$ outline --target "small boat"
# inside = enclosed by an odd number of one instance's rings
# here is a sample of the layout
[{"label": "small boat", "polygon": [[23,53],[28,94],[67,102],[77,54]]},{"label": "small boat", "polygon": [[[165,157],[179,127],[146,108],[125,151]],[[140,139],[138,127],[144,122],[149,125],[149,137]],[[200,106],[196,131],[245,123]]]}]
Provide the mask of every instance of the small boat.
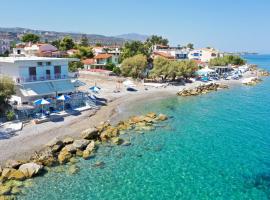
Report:
[{"label": "small boat", "polygon": [[139,91],[133,87],[127,87],[127,91],[134,92]]}]

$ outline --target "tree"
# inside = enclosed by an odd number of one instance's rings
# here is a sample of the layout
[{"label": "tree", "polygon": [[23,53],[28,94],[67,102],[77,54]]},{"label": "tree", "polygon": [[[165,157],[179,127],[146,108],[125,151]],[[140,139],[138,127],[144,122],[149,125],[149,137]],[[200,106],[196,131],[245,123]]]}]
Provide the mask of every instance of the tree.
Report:
[{"label": "tree", "polygon": [[126,76],[130,76],[134,78],[141,78],[146,69],[147,65],[147,59],[145,55],[140,54],[129,58],[127,58],[122,62],[121,67],[121,71],[122,75]]},{"label": "tree", "polygon": [[161,57],[158,57],[154,59],[153,66],[154,66],[150,73],[150,76],[154,78],[160,77],[163,79],[161,80],[166,80],[169,74],[168,72],[169,70],[170,64],[171,64],[169,59]]},{"label": "tree", "polygon": [[119,67],[115,66],[112,71],[114,71],[112,72],[119,76],[121,73],[121,69]]},{"label": "tree", "polygon": [[194,44],[190,43],[189,43],[185,46],[188,48],[192,50],[194,49]]},{"label": "tree", "polygon": [[64,51],[66,51],[74,48],[75,46],[75,44],[72,38],[68,36],[67,36],[63,38],[60,43],[60,49]]},{"label": "tree", "polygon": [[125,43],[123,49],[122,47],[122,52],[120,56],[120,61],[122,61],[126,59],[140,54],[144,55],[148,57],[150,56],[147,48],[144,43],[143,43],[139,41],[131,41],[133,42],[129,42]]},{"label": "tree", "polygon": [[82,35],[80,42],[80,46],[87,47],[89,46],[89,41],[86,35]]},{"label": "tree", "polygon": [[83,69],[84,67],[83,63],[79,61],[80,62],[74,61],[76,62],[69,62],[68,68],[70,72],[77,72],[79,68],[80,69]]},{"label": "tree", "polygon": [[2,112],[7,108],[6,106],[8,102],[11,97],[11,96],[15,94],[15,87],[13,82],[11,78],[7,77],[1,77],[0,80],[0,111]]},{"label": "tree", "polygon": [[51,45],[55,46],[56,48],[60,49],[60,44],[61,40],[55,40],[51,42]]},{"label": "tree", "polygon": [[21,42],[29,42],[36,43],[40,41],[40,37],[37,35],[30,33],[23,35],[21,40],[23,41]]},{"label": "tree", "polygon": [[238,56],[231,55],[227,55],[227,56],[215,58],[210,60],[209,64],[211,65],[209,66],[226,66],[230,64],[233,65],[243,65],[247,62],[245,60]]},{"label": "tree", "polygon": [[80,46],[76,48],[78,49],[78,53],[75,54],[74,57],[81,59],[93,58],[94,56],[94,54],[91,47],[88,47]]},{"label": "tree", "polygon": [[183,60],[185,61],[180,61],[182,65],[182,70],[181,68],[182,76],[186,79],[187,79],[191,77],[195,76],[195,72],[198,70],[198,66],[195,61],[191,60]]},{"label": "tree", "polygon": [[162,37],[162,36],[153,35],[146,40],[146,45],[147,43],[150,47],[154,45],[162,45],[167,46],[169,42],[168,39]]},{"label": "tree", "polygon": [[114,63],[110,62],[105,65],[105,69],[108,70],[113,71],[113,70],[116,66]]},{"label": "tree", "polygon": [[95,46],[98,47],[102,47],[102,44],[100,43],[96,43]]}]

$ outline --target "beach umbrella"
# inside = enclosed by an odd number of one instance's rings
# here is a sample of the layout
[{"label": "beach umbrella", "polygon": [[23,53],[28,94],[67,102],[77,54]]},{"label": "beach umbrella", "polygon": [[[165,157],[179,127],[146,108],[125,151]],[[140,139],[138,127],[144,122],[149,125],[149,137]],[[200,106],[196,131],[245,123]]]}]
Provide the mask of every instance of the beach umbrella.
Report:
[{"label": "beach umbrella", "polygon": [[43,106],[46,105],[50,104],[50,102],[44,99],[39,99],[33,102],[35,103],[33,104],[37,105],[41,105],[42,111],[42,115],[43,113]]},{"label": "beach umbrella", "polygon": [[71,99],[71,97],[67,95],[62,95],[60,96],[59,97],[58,95],[57,100],[63,101],[63,109],[64,111],[65,101],[66,101],[70,99]]},{"label": "beach umbrella", "polygon": [[88,89],[95,93],[97,93],[102,89],[100,87],[94,86],[92,87],[91,87]]}]

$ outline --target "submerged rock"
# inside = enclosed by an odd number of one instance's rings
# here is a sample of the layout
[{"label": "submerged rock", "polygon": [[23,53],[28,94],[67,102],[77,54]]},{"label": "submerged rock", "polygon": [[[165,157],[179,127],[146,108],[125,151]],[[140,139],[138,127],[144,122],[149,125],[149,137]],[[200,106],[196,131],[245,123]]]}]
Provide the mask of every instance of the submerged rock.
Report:
[{"label": "submerged rock", "polygon": [[113,137],[112,139],[111,137],[111,142],[114,144],[119,145],[123,143],[123,140],[121,138],[117,137]]},{"label": "submerged rock", "polygon": [[11,193],[12,187],[4,185],[0,185],[0,195],[9,195]]},{"label": "submerged rock", "polygon": [[85,160],[89,159],[91,155],[91,151],[87,150],[84,150],[82,156]]},{"label": "submerged rock", "polygon": [[79,167],[75,165],[71,165],[68,170],[68,173],[71,174],[75,174],[79,172],[80,168]]},{"label": "submerged rock", "polygon": [[97,161],[93,166],[97,168],[104,168],[105,164],[105,163],[101,161]]}]

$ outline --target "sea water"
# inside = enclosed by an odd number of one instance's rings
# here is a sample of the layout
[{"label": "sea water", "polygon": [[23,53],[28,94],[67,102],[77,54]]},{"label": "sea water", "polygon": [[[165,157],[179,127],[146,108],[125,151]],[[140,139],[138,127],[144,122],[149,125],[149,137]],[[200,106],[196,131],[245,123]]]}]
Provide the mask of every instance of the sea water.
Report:
[{"label": "sea water", "polygon": [[[131,106],[128,110],[131,114],[144,114],[150,111],[167,114],[171,118],[166,122],[162,123],[156,130],[137,134],[131,133],[125,136],[131,141],[132,146],[100,147],[95,158],[86,161],[82,160],[77,164],[80,168],[79,174],[71,175],[64,170],[55,170],[33,180],[33,186],[25,190],[25,194],[19,199],[45,200],[64,199],[68,200],[81,199],[132,199],[136,200],[149,199],[181,199],[185,200],[218,199],[252,199],[257,200],[270,199],[270,79],[266,79],[255,87],[241,86],[236,86],[228,90],[224,90],[197,97],[171,97],[166,99],[149,101]],[[270,69],[270,56],[250,56],[245,58],[251,63],[258,64],[262,67]],[[94,164],[98,161],[104,162],[104,166],[97,168]]]}]

